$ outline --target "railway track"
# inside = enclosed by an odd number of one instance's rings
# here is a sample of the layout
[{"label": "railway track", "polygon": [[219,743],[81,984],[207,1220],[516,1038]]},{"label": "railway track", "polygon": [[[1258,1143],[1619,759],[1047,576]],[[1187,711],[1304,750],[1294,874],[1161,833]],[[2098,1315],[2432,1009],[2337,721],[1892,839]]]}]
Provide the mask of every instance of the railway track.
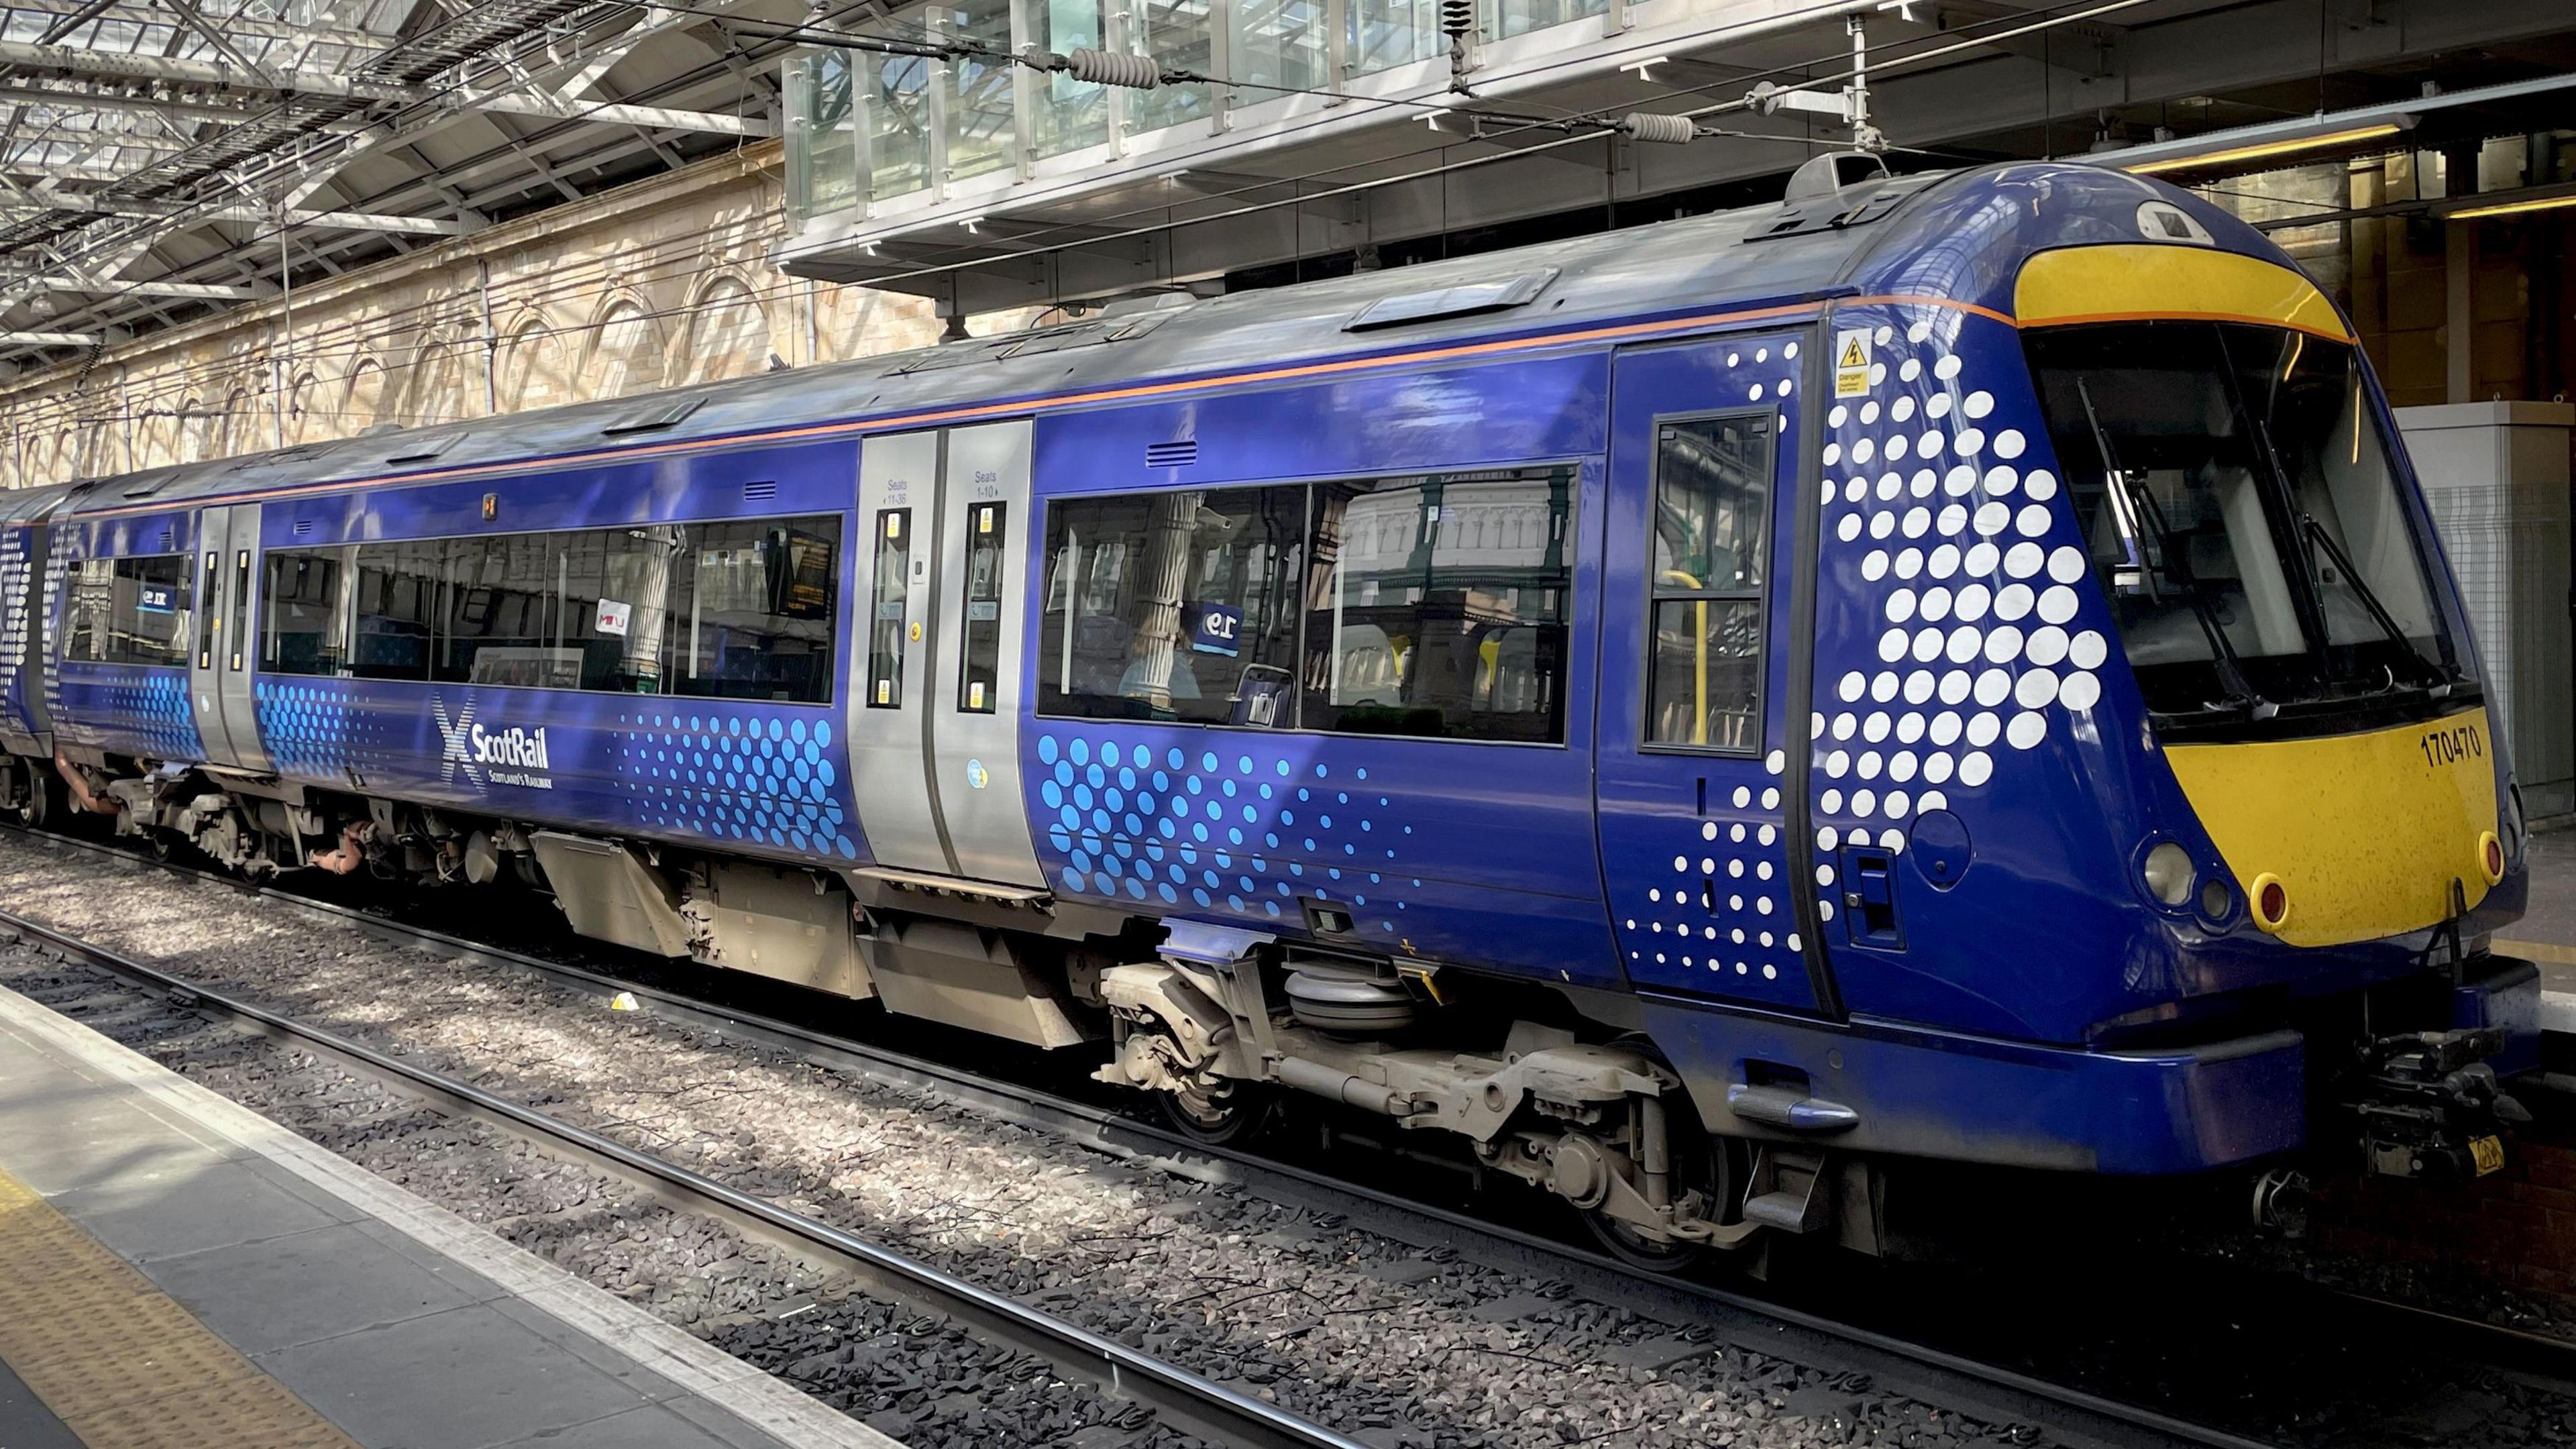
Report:
[{"label": "railway track", "polygon": [[[675,1025],[781,1051],[835,1072],[920,1092],[1200,1181],[1228,1183],[1350,1217],[1402,1241],[1446,1245],[1477,1261],[1566,1278],[1586,1297],[1682,1308],[1694,1327],[1672,1355],[1738,1346],[1830,1373],[1866,1374],[1881,1389],[1988,1421],[2042,1426],[2054,1444],[2252,1449],[2262,1441],[1895,1335],[1726,1288],[1639,1272],[1597,1252],[1239,1149],[1213,1147],[1100,1104],[700,999],[618,976],[166,861],[161,866],[384,941],[484,965],[525,971],[593,996],[616,996]],[[674,1206],[714,1217],[753,1237],[849,1274],[870,1293],[953,1319],[976,1333],[1043,1356],[1069,1379],[1150,1407],[1167,1425],[1226,1445],[1360,1445],[1356,1441],[1125,1345],[685,1168],[336,1035],[0,910],[0,928],[154,992],[310,1048],[347,1070],[393,1083],[440,1106],[636,1184]],[[2576,1385],[2576,1343],[2376,1299],[2315,1288],[2344,1307],[2481,1361]],[[49,846],[134,861],[150,858],[71,837],[31,835]]]}]

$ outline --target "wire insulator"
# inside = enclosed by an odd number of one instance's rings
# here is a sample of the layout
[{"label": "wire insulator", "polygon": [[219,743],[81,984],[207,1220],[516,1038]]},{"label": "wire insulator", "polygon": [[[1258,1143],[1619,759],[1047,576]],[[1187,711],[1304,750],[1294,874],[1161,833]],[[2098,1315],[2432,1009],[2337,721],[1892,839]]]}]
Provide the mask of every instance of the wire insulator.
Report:
[{"label": "wire insulator", "polygon": [[1639,142],[1666,144],[1683,144],[1693,141],[1697,135],[1697,124],[1689,117],[1663,114],[1631,112],[1622,119],[1617,129]]},{"label": "wire insulator", "polygon": [[1149,90],[1159,87],[1162,78],[1159,66],[1150,56],[1076,48],[1065,55],[1065,70],[1078,80],[1128,88]]},{"label": "wire insulator", "polygon": [[1469,35],[1477,29],[1477,0],[1440,0],[1438,15],[1442,33],[1454,38]]}]

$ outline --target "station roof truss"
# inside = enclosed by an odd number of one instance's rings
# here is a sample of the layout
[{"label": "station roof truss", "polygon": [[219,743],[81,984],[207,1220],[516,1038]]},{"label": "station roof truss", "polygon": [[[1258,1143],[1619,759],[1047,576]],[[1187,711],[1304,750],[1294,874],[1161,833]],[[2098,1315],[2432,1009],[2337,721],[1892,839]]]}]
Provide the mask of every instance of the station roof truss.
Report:
[{"label": "station roof truss", "polygon": [[42,365],[279,291],[280,276],[309,281],[778,134],[777,20],[805,13],[791,0],[244,0],[0,0],[0,361]]}]

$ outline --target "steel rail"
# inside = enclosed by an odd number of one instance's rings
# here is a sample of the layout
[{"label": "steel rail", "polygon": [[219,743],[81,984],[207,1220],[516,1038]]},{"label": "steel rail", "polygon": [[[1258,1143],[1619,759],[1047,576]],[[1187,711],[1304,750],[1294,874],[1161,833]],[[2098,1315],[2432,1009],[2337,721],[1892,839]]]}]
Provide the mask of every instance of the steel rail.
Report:
[{"label": "steel rail", "polygon": [[[1823,1369],[1862,1371],[1929,1404],[2005,1421],[2045,1423],[2068,1446],[2192,1445],[2207,1449],[2271,1449],[2262,1441],[1712,1284],[1646,1272],[1597,1251],[1228,1146],[1209,1144],[1111,1108],[622,978],[126,849],[47,832],[0,827],[41,842],[160,868],[406,947],[430,947],[468,962],[531,971],[596,997],[625,994],[661,1020],[790,1053],[809,1063],[886,1085],[941,1095],[979,1111],[1199,1181],[1284,1186],[1307,1201],[1347,1212],[1355,1208],[1429,1229],[1401,1235],[1454,1247],[1487,1261],[1536,1259],[1578,1266],[1597,1281],[1685,1299],[1713,1314],[1720,1335],[1746,1348]],[[2480,1358],[2576,1383],[2576,1343],[2322,1285],[2304,1285],[2355,1311],[2383,1313],[2391,1325],[2435,1330],[2474,1344]]]},{"label": "steel rail", "polygon": [[0,932],[97,968],[191,1009],[213,1012],[322,1054],[358,1074],[394,1083],[455,1112],[499,1127],[547,1151],[630,1181],[680,1209],[713,1215],[802,1256],[848,1273],[875,1294],[956,1321],[976,1336],[1040,1355],[1072,1379],[1111,1397],[1150,1406],[1164,1426],[1240,1449],[1369,1449],[1364,1444],[1272,1404],[830,1225],[374,1048],[93,945],[12,911],[0,910]]}]

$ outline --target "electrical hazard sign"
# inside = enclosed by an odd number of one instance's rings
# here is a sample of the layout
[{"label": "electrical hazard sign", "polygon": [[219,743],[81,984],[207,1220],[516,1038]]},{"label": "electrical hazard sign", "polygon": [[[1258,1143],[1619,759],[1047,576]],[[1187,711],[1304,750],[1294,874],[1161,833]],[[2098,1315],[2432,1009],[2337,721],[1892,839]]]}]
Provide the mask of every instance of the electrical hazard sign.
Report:
[{"label": "electrical hazard sign", "polygon": [[1838,398],[1864,396],[1869,391],[1871,366],[1872,334],[1869,328],[1840,330],[1836,336],[1834,359],[1834,395]]}]

